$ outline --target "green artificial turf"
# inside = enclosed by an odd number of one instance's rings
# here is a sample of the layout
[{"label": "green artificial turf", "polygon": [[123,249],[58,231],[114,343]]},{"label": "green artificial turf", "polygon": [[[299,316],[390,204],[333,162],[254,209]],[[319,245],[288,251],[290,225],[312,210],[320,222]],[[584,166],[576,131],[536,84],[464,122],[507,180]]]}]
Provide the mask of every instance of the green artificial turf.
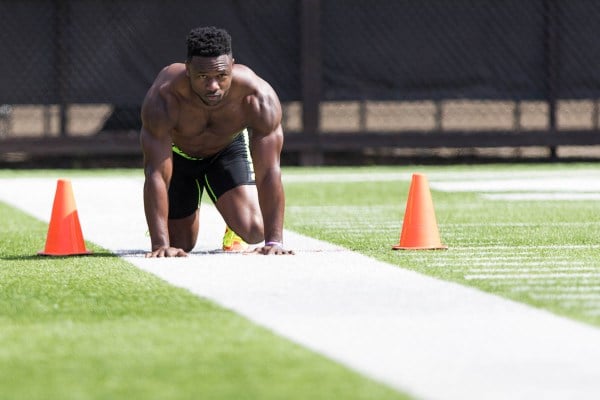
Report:
[{"label": "green artificial turf", "polygon": [[[92,245],[93,256],[53,258],[35,256],[43,247],[47,225],[0,203],[0,392],[5,398],[50,399],[195,399],[199,398],[234,399],[304,398],[378,399],[406,397],[273,334],[228,311],[171,286]],[[397,266],[490,292],[596,326],[600,323],[600,202],[592,200],[530,201],[491,200],[474,191],[459,192],[431,190],[442,242],[450,247],[444,251],[395,251],[390,248],[399,241],[412,172],[426,173],[431,182],[448,180],[469,181],[474,173],[487,174],[488,180],[516,173],[526,176],[600,171],[598,164],[517,164],[474,166],[327,168],[285,168],[284,177],[287,202],[285,227],[357,251]],[[0,177],[109,175],[143,177],[140,170],[113,171],[0,171]]]},{"label": "green artificial turf", "polygon": [[276,335],[229,311],[172,286],[89,243],[93,255],[74,257],[46,257],[35,254],[43,248],[48,226],[0,202],[0,399],[80,400],[85,399],[394,399],[409,398]]},{"label": "green artificial turf", "polygon": [[[566,171],[572,173],[581,170],[600,171],[600,164],[552,165],[523,165],[454,166],[449,167],[321,168],[292,170],[289,175],[329,175],[327,182],[290,180],[286,185],[287,204],[286,227],[313,237],[332,242],[392,264],[443,279],[457,282],[549,310],[561,315],[600,326],[600,203],[596,200],[535,201],[527,200],[490,200],[475,192],[449,192],[431,191],[441,239],[450,248],[445,251],[394,251],[390,248],[399,242],[412,172],[424,173],[432,180],[469,180],[473,172],[489,174],[489,180],[518,172],[524,175],[542,173],[559,176]],[[350,183],[341,179],[336,183],[335,177],[350,174],[365,178]],[[392,173],[406,175],[407,179],[381,180],[376,177]]]}]

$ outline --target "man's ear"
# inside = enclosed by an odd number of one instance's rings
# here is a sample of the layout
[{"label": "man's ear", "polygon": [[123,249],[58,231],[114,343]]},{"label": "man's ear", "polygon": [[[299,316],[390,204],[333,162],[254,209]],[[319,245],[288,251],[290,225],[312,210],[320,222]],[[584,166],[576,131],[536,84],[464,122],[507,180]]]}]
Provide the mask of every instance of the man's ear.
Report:
[{"label": "man's ear", "polygon": [[190,78],[189,65],[189,60],[186,60],[185,64],[186,72],[186,77]]}]

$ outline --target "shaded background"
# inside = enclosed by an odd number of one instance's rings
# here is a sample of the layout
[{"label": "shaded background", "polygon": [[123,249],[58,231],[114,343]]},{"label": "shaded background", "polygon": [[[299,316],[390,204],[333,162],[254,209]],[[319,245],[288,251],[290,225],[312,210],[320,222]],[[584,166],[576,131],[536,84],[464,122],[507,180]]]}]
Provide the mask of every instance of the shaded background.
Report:
[{"label": "shaded background", "polygon": [[139,109],[145,93],[159,71],[172,62],[184,62],[186,51],[185,38],[191,27],[213,25],[225,28],[232,34],[235,61],[249,66],[274,86],[284,106],[284,129],[289,133],[285,151],[298,154],[294,162],[319,164],[345,154],[385,153],[390,155],[403,149],[543,146],[553,158],[559,145],[598,145],[600,69],[600,3],[584,0],[484,0],[365,1],[305,0],[99,1],[87,0],[0,0],[0,13],[3,17],[0,72],[0,134],[4,160],[30,159],[42,141],[26,141],[33,137],[46,138],[47,148],[66,149],[65,141],[53,141],[49,138],[88,139],[90,146],[77,150],[81,153],[103,148],[103,155],[116,151],[120,143],[91,142],[91,137],[115,132],[131,154],[135,145],[124,139],[140,129]]}]

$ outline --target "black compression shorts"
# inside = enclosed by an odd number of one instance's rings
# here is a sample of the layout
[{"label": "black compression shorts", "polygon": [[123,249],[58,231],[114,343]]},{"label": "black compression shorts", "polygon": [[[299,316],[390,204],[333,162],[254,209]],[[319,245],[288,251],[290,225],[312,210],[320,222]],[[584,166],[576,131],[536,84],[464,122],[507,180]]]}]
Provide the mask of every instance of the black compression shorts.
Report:
[{"label": "black compression shorts", "polygon": [[241,185],[255,185],[253,166],[249,152],[247,132],[244,130],[235,138],[233,142],[220,152],[212,156],[204,158],[196,158],[187,155],[173,144],[173,170],[168,193],[169,199],[169,219],[174,219],[186,217],[194,213],[198,208],[204,188],[213,202],[216,202],[219,197],[227,191]]}]

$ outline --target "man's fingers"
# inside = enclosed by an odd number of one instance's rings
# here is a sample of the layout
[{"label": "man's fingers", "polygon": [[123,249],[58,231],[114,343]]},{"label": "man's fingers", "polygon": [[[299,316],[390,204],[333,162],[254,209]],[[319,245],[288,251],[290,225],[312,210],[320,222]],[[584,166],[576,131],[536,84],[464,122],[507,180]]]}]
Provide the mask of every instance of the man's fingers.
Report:
[{"label": "man's fingers", "polygon": [[286,250],[279,246],[261,246],[263,247],[258,247],[253,249],[253,250],[246,252],[249,254],[275,255],[291,255],[295,254],[294,251],[290,250]]},{"label": "man's fingers", "polygon": [[175,257],[187,257],[188,255],[183,249],[170,247],[168,248],[160,248],[151,252],[146,253],[145,258],[152,258]]},{"label": "man's fingers", "polygon": [[177,249],[177,250],[173,256],[178,257],[187,257],[188,255],[185,251],[181,249]]}]

